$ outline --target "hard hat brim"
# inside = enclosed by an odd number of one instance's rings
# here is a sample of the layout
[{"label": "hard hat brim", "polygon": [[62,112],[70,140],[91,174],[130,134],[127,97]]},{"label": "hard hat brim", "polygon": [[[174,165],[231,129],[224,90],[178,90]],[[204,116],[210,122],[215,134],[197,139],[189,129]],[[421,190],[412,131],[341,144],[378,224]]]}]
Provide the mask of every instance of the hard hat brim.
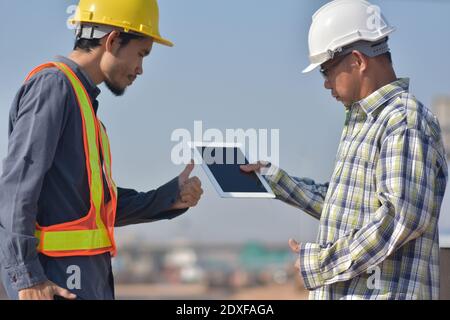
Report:
[{"label": "hard hat brim", "polygon": [[152,37],[155,43],[156,41],[156,43],[170,47],[172,47],[175,45],[172,42],[163,38],[155,36],[151,36],[151,39]]},{"label": "hard hat brim", "polygon": [[301,72],[304,74],[309,73],[314,70],[322,64],[318,63],[314,63],[316,64],[311,64]]}]

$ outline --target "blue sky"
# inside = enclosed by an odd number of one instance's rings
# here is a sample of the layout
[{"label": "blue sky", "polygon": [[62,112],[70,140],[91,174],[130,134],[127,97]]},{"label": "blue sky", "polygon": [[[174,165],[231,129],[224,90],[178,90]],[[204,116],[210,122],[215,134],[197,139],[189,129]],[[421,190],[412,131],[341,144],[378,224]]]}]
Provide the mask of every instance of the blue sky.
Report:
[{"label": "blue sky", "polygon": [[[161,33],[176,44],[174,48],[155,46],[144,66],[144,74],[122,98],[115,98],[102,86],[99,115],[108,127],[112,145],[115,178],[119,185],[144,191],[155,188],[176,176],[183,168],[172,164],[170,154],[174,143],[169,140],[174,129],[183,128],[193,131],[194,120],[201,120],[205,128],[231,129],[235,128],[280,129],[280,165],[293,175],[310,177],[319,182],[327,181],[331,174],[344,119],[343,107],[335,101],[323,87],[323,80],[317,72],[306,76],[300,72],[308,64],[307,39],[312,14],[327,1],[307,0],[284,0],[280,1],[258,0],[160,0]],[[212,242],[257,240],[269,242],[282,242],[293,236],[302,241],[314,240],[318,223],[300,211],[278,202],[267,200],[221,200],[201,169],[193,171],[203,180],[205,195],[198,208],[175,220],[118,230],[119,241],[136,234],[155,242],[165,242],[180,238]],[[34,67],[58,54],[67,55],[73,46],[73,31],[66,29],[67,7],[76,4],[77,0],[17,0],[12,3],[0,0],[1,23],[0,96],[0,159],[6,156],[8,115],[11,102],[27,73]],[[388,20],[398,28],[392,36],[390,43],[398,76],[411,78],[411,91],[425,104],[430,106],[435,95],[450,94],[450,18],[450,1],[435,1],[380,0],[372,2],[381,7]],[[450,220],[446,209],[442,214],[443,227],[450,231]]]}]

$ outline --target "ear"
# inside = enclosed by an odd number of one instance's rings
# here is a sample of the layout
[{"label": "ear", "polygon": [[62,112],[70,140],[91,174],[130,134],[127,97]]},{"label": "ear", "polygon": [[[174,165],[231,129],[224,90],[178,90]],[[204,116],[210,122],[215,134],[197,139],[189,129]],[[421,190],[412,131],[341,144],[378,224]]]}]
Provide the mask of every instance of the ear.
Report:
[{"label": "ear", "polygon": [[363,54],[360,52],[356,50],[355,49],[352,53],[353,58],[354,62],[353,62],[360,72],[362,72],[366,70],[368,66],[368,57],[367,57]]},{"label": "ear", "polygon": [[120,36],[120,32],[115,30],[116,31],[113,31],[106,36],[105,51],[113,54],[116,52],[120,45],[120,41],[119,36]]}]

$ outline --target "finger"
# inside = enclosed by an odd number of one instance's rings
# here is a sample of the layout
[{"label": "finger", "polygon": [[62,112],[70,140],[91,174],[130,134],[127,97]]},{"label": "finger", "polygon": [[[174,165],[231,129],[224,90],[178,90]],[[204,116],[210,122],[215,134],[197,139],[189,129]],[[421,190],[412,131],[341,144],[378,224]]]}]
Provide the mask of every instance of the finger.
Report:
[{"label": "finger", "polygon": [[193,200],[187,203],[187,204],[189,207],[193,207],[197,206],[197,205],[199,201],[199,199],[193,199]]},{"label": "finger", "polygon": [[185,188],[191,192],[200,194],[202,190],[201,185],[197,181],[193,181],[193,182],[187,184],[186,187],[188,188]]},{"label": "finger", "polygon": [[293,239],[289,239],[289,243],[288,241],[290,247],[293,252],[298,253],[300,252],[300,244],[296,241]]},{"label": "finger", "polygon": [[199,186],[200,188],[202,185],[202,184],[201,180],[197,177],[193,177],[194,184]]},{"label": "finger", "polygon": [[189,176],[194,169],[195,166],[194,161],[195,160],[190,160],[192,161],[188,164],[180,175],[180,177],[182,180],[182,182],[186,181],[189,177]]},{"label": "finger", "polygon": [[194,197],[188,201],[188,203],[189,207],[193,207],[197,205],[200,199],[199,197]]},{"label": "finger", "polygon": [[201,185],[201,180],[196,176],[193,177],[188,179],[188,182],[191,183]]},{"label": "finger", "polygon": [[181,193],[185,192],[194,193],[201,193],[202,190],[201,185],[198,181],[194,180],[188,180],[181,188]]},{"label": "finger", "polygon": [[190,202],[183,202],[183,206],[186,208],[190,208],[196,206],[197,202],[193,201],[188,201]]},{"label": "finger", "polygon": [[185,195],[181,197],[181,201],[186,204],[190,204],[190,203],[194,202],[194,197],[192,195],[188,194],[189,195]]},{"label": "finger", "polygon": [[244,169],[247,169],[250,170],[245,172],[250,172],[254,171],[259,172],[261,171],[261,169],[266,167],[267,162],[257,161],[259,162],[251,164],[245,165],[244,164]]},{"label": "finger", "polygon": [[66,299],[70,299],[71,300],[76,299],[76,295],[65,289],[55,285],[53,288],[53,289],[55,293],[56,294]]},{"label": "finger", "polygon": [[181,202],[185,205],[193,206],[192,205],[197,203],[200,199],[200,197],[196,197],[191,195],[188,195],[181,198]]},{"label": "finger", "polygon": [[258,163],[259,164],[254,164],[242,165],[240,166],[241,170],[248,173],[256,171],[259,171],[261,169],[261,165]]},{"label": "finger", "polygon": [[189,188],[186,188],[181,191],[180,192],[180,197],[187,196],[197,197],[198,196],[201,194],[201,189],[198,189],[198,190],[192,187],[187,187]]},{"label": "finger", "polygon": [[197,194],[193,196],[194,202],[197,203],[199,202],[201,198],[201,194]]},{"label": "finger", "polygon": [[190,185],[185,185],[180,192],[180,199],[183,201],[189,197],[190,197],[196,201],[198,202],[204,192],[202,188],[192,184],[188,184]]}]

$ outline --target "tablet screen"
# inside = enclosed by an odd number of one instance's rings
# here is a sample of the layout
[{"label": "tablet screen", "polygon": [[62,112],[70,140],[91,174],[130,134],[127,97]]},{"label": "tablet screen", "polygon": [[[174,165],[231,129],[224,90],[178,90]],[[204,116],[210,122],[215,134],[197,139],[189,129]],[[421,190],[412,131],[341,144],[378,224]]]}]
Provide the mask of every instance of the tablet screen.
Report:
[{"label": "tablet screen", "polygon": [[203,160],[208,167],[222,189],[226,193],[267,193],[267,191],[255,173],[245,173],[240,169],[240,165],[247,164],[249,163],[239,148],[235,147],[197,147],[202,156]]}]

